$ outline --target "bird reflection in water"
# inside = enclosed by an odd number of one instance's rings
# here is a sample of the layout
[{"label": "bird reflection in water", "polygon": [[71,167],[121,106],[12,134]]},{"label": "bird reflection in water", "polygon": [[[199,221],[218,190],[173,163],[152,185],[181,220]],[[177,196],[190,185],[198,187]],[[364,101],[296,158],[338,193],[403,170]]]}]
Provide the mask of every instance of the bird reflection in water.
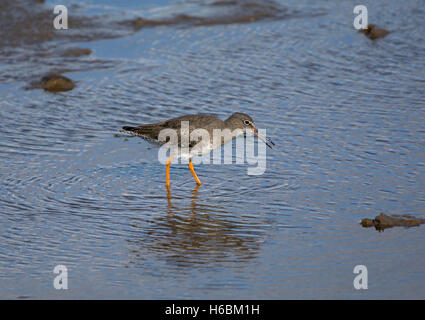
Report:
[{"label": "bird reflection in water", "polygon": [[[198,193],[199,191],[200,185],[197,184],[195,188],[192,191],[191,206],[192,212],[190,213],[195,214],[196,214],[196,210],[197,204],[196,206],[196,201],[198,197]],[[169,186],[167,186],[167,204],[168,214],[173,215],[173,209],[172,198],[171,191]]]},{"label": "bird reflection in water", "polygon": [[192,267],[207,264],[212,264],[228,262],[240,262],[253,259],[257,256],[260,246],[264,242],[262,228],[263,223],[259,217],[238,217],[228,211],[226,207],[218,204],[200,203],[203,193],[199,193],[200,188],[197,186],[191,191],[190,204],[182,205],[181,202],[187,200],[183,197],[176,196],[168,189],[166,193],[167,201],[166,214],[158,214],[148,225],[144,224],[140,225],[138,236],[128,240],[131,245],[131,251],[130,264],[146,268],[147,259],[158,259],[165,260],[174,267]]}]

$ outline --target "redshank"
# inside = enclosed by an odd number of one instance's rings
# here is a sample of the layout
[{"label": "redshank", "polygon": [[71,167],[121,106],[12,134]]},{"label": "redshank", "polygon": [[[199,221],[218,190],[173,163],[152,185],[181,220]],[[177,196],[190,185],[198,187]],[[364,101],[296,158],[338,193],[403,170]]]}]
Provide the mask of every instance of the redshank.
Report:
[{"label": "redshank", "polygon": [[[183,116],[157,123],[141,125],[136,127],[124,126],[121,131],[140,136],[145,139],[152,142],[161,144],[167,142],[162,140],[161,133],[162,130],[170,129],[176,131],[178,138],[178,154],[171,154],[166,163],[166,185],[168,189],[170,185],[169,171],[172,159],[176,156],[189,158],[189,169],[194,177],[198,185],[202,185],[194,169],[192,159],[193,156],[208,153],[212,150],[232,140],[238,136],[243,135],[247,132],[254,134],[270,148],[274,145],[270,138],[263,137],[258,131],[253,120],[249,115],[241,113],[234,113],[227,119],[223,121],[216,117],[211,115],[197,114]],[[198,141],[187,140],[189,144],[186,153],[182,152],[182,133],[185,134],[184,125],[187,125],[186,133],[191,137],[194,130],[203,129],[209,134],[209,139]],[[229,129],[233,134],[224,136],[218,141],[213,139],[215,129],[223,130]],[[203,144],[201,149],[199,144]]]}]

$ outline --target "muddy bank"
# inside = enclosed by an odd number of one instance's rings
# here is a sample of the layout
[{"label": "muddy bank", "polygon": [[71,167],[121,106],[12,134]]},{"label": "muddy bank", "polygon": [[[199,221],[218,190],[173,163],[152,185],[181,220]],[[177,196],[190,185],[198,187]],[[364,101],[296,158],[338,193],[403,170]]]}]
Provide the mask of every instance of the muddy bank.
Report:
[{"label": "muddy bank", "polygon": [[263,1],[257,0],[230,0],[228,1],[216,1],[203,3],[199,4],[200,7],[198,11],[204,12],[204,15],[193,14],[186,12],[179,12],[168,17],[149,19],[139,17],[133,20],[123,22],[124,25],[130,25],[136,30],[144,27],[174,25],[190,25],[194,26],[227,24],[246,23],[267,19],[280,19],[294,15],[299,12],[292,12],[273,1],[267,0]]},{"label": "muddy bank", "polygon": [[366,218],[361,220],[361,225],[366,228],[373,227],[377,230],[381,231],[385,229],[394,227],[398,226],[407,227],[413,227],[418,226],[425,223],[425,218],[420,218],[409,215],[388,215],[381,213],[373,219]]},{"label": "muddy bank", "polygon": [[[52,73],[73,71],[90,70],[114,66],[114,61],[103,59],[83,59],[93,51],[89,48],[77,48],[69,45],[75,42],[90,41],[120,37],[131,34],[135,31],[125,27],[112,15],[101,14],[97,16],[86,16],[82,8],[78,5],[68,5],[68,11],[74,14],[68,14],[68,30],[57,30],[52,26],[55,15],[52,8],[37,0],[28,0],[16,1],[6,0],[0,2],[0,83],[14,83],[21,81],[30,84],[26,89],[41,87],[41,85],[33,85],[34,81],[38,82],[44,75]],[[65,88],[71,88],[67,84]]]},{"label": "muddy bank", "polygon": [[53,21],[56,15],[53,13],[53,9],[47,6],[42,2],[35,0],[25,0],[17,1],[5,0],[0,2],[0,49],[6,47],[12,47],[30,44],[41,43],[55,39],[78,41],[87,41],[124,36],[130,32],[124,29],[112,16],[105,15],[93,16],[85,16],[78,5],[70,5],[67,12],[73,12],[73,14],[68,14],[68,30],[56,30],[53,26]]},{"label": "muddy bank", "polygon": [[14,83],[19,80],[30,84],[46,75],[60,69],[60,73],[103,68],[108,68],[116,64],[116,61],[93,57],[89,59],[83,58],[92,53],[89,45],[85,48],[73,48],[71,43],[86,41],[88,42],[127,36],[132,34],[145,27],[168,26],[192,26],[246,23],[267,19],[279,19],[295,16],[300,12],[291,11],[270,0],[226,0],[208,1],[194,4],[187,2],[178,2],[169,6],[161,15],[154,18],[135,17],[130,19],[131,11],[125,14],[112,12],[102,13],[100,10],[98,15],[87,15],[85,11],[87,8],[77,3],[68,5],[68,30],[56,30],[53,26],[54,15],[53,8],[38,0],[26,0],[18,1],[6,0],[0,2],[0,83]]},{"label": "muddy bank", "polygon": [[87,48],[70,48],[68,49],[67,49],[62,52],[62,56],[67,57],[78,57],[82,56],[89,55],[92,53],[92,50]]},{"label": "muddy bank", "polygon": [[[124,15],[104,14],[86,16],[82,7],[76,3],[68,6],[68,11],[73,13],[68,15],[68,30],[57,30],[52,27],[55,16],[52,9],[39,0],[26,0],[18,1],[6,0],[0,2],[0,48],[10,46],[18,46],[24,44],[40,43],[56,39],[60,39],[76,41],[90,41],[125,36],[143,27],[148,27],[166,25],[210,25],[254,22],[264,19],[279,19],[299,14],[296,10],[291,12],[274,1],[268,0],[245,0],[213,1],[197,4],[200,10],[194,10],[191,6],[186,7],[184,2],[173,5],[169,13],[159,18],[149,19],[142,17],[137,17],[133,19],[123,18]],[[199,11],[204,13],[198,16]]]}]

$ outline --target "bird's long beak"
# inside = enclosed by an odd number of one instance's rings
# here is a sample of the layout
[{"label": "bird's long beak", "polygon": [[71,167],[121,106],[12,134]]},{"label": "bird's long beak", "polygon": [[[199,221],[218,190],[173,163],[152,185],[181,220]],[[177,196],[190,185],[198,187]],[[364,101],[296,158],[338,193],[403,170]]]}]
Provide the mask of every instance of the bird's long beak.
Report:
[{"label": "bird's long beak", "polygon": [[258,130],[255,127],[253,130],[252,128],[252,133],[256,136],[263,142],[271,149],[273,149],[272,146],[273,145],[274,147],[275,143],[270,139],[271,138],[265,137],[259,134]]}]

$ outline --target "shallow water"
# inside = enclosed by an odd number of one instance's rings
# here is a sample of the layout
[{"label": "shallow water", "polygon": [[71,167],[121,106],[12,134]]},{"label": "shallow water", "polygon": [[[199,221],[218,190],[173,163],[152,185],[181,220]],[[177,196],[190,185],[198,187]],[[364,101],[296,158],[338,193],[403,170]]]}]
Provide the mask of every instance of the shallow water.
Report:
[{"label": "shallow water", "polygon": [[[425,102],[423,1],[364,1],[369,10],[369,21],[392,31],[386,38],[373,42],[352,28],[354,1],[229,1],[227,5],[217,5],[217,1],[148,1],[139,6],[130,1],[121,2],[94,0],[76,6],[76,30],[63,34],[39,32],[36,38],[19,29],[0,42],[0,298],[257,298],[424,298],[425,271],[425,227],[393,228],[380,232],[360,227],[360,219],[384,213],[423,216],[425,200]],[[190,113],[212,113],[224,119],[235,111],[248,113],[277,143],[281,153],[267,152],[267,170],[262,176],[247,176],[248,165],[200,165],[195,168],[204,185],[197,187],[186,165],[174,165],[171,170],[171,194],[166,194],[164,166],[157,162],[157,148],[140,139],[124,137],[118,131],[122,126],[153,122]],[[27,87],[31,81],[52,70],[62,70],[78,84],[73,91],[55,94]],[[369,272],[369,290],[353,289],[354,265],[365,264]],[[61,263],[69,270],[68,290],[53,289],[54,267]],[[68,47],[92,48],[93,55],[66,59],[56,53]],[[53,2],[36,6],[42,22]],[[136,27],[131,23],[140,16],[156,23]],[[72,1],[63,2],[73,8]]]}]

